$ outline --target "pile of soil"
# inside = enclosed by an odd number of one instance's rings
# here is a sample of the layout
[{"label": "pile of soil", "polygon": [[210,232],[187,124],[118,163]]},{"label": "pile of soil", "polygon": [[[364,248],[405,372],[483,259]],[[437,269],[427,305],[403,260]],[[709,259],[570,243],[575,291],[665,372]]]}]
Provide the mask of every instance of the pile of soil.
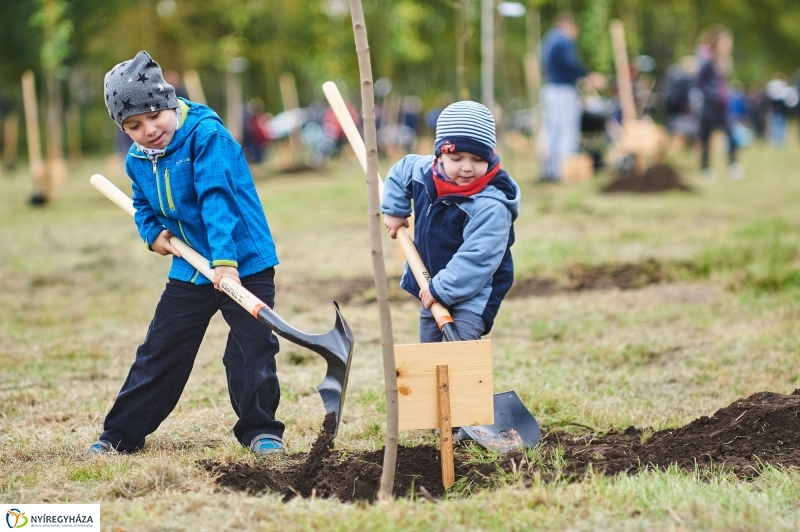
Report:
[{"label": "pile of soil", "polygon": [[[620,289],[624,290],[637,288],[670,280],[667,270],[667,265],[653,258],[637,262],[609,264],[595,266],[575,265],[566,270],[567,281],[563,282],[553,278],[537,276],[518,277],[506,297],[510,298],[519,298],[554,295],[559,293],[592,290]],[[312,289],[315,294],[327,292],[333,293],[333,299],[344,305],[353,304],[370,304],[375,302],[376,296],[374,281],[370,276],[330,281],[317,281],[305,284],[305,289]],[[388,279],[391,299],[398,300],[413,297],[399,287],[399,276]]]},{"label": "pile of soil", "polygon": [[[569,435],[562,431],[546,431],[541,445],[545,455],[562,448],[566,467],[558,476],[578,480],[590,469],[598,473],[609,475],[621,473],[632,475],[649,468],[663,469],[673,464],[687,470],[722,467],[744,478],[758,476],[762,463],[785,467],[800,467],[800,389],[789,395],[763,392],[738,400],[709,417],[703,416],[680,428],[651,432],[633,427],[600,435],[593,433]],[[213,473],[219,486],[256,495],[269,491],[283,494],[285,501],[297,496],[331,498],[346,502],[374,500],[379,486],[384,451],[342,453],[331,449],[333,425],[328,418],[309,455],[296,454],[281,462],[241,463],[202,461],[200,466]],[[422,494],[426,497],[440,497],[444,494],[438,450],[434,446],[401,447],[398,452],[394,491],[396,498]],[[490,486],[498,475],[512,473],[525,481],[540,473],[545,481],[557,474],[552,470],[543,471],[527,462],[523,453],[517,451],[498,456],[495,462],[473,463],[463,449],[457,449],[455,460],[456,478],[463,477],[475,487]]]},{"label": "pile of soil", "polygon": [[604,290],[617,288],[624,290],[638,288],[670,280],[664,264],[654,259],[648,259],[640,262],[591,266],[576,265],[567,270],[568,281],[564,284],[554,279],[533,276],[516,280],[508,294],[507,298],[515,298],[553,295],[558,293],[591,290]]},{"label": "pile of soil", "polygon": [[633,474],[646,467],[665,468],[673,464],[687,470],[709,467],[712,463],[730,470],[742,477],[757,476],[761,462],[783,467],[800,466],[800,389],[790,395],[761,392],[737,401],[718,411],[711,417],[703,416],[680,428],[659,431],[646,438],[646,431],[630,427],[621,432],[614,432],[598,437],[588,435],[573,437],[555,433],[548,436],[547,446],[560,446],[564,449],[568,471],[581,476],[589,467],[607,474],[625,473]]},{"label": "pile of soil", "polygon": [[632,170],[617,172],[616,179],[600,190],[605,193],[622,192],[653,193],[674,190],[690,191],[692,189],[683,182],[680,174],[673,168],[666,164],[656,164],[647,169],[643,175],[637,176]]}]

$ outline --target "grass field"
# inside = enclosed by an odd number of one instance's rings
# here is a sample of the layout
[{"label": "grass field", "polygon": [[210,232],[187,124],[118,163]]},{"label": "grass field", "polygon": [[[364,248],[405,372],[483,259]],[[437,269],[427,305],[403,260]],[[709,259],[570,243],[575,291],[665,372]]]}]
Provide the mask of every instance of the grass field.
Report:
[{"label": "grass field", "polygon": [[[509,478],[498,489],[472,494],[457,492],[435,505],[416,498],[377,505],[347,505],[323,500],[282,502],[276,495],[255,496],[222,491],[197,463],[204,459],[255,460],[231,436],[235,416],[229,404],[221,359],[227,328],[219,315],[214,318],[178,407],[137,455],[88,458],[84,452],[102,430],[103,419],[123,381],[164,284],[169,261],[145,250],[129,217],[87,185],[90,175],[100,171],[128,192],[127,178],[97,158],[75,168],[52,204],[42,209],[28,207],[30,183],[23,169],[0,176],[0,496],[9,503],[102,503],[103,530],[567,530],[794,530],[800,527],[800,473],[768,467],[757,479],[745,482],[725,472],[650,472],[634,477],[591,477],[525,486]],[[569,268],[657,260],[671,280],[634,290],[594,290],[506,300],[493,333],[495,391],[515,389],[545,429],[608,431],[632,425],[657,429],[679,426],[759,390],[789,393],[800,386],[800,324],[800,156],[795,143],[781,151],[757,144],[742,153],[747,179],[730,181],[721,167],[717,181],[703,183],[694,169],[697,156],[679,153],[672,161],[696,190],[646,196],[599,194],[599,183],[574,186],[537,186],[524,156],[507,156],[505,165],[522,186],[523,198],[514,251],[517,279],[536,276],[565,280]],[[257,184],[279,251],[276,310],[296,327],[311,332],[326,332],[334,321],[330,300],[341,296],[351,282],[371,275],[364,178],[355,161],[342,161],[321,172],[260,178]],[[342,309],[357,338],[344,419],[335,445],[344,451],[380,449],[385,410],[377,307],[353,302]],[[325,371],[321,360],[284,340],[278,362],[283,392],[279,416],[287,423],[286,439],[291,451],[308,451],[325,413],[315,389]],[[416,341],[416,302],[400,294],[392,307],[396,343]],[[429,430],[400,434],[402,444],[435,443]],[[401,268],[393,245],[385,240],[389,274],[398,275]]]}]

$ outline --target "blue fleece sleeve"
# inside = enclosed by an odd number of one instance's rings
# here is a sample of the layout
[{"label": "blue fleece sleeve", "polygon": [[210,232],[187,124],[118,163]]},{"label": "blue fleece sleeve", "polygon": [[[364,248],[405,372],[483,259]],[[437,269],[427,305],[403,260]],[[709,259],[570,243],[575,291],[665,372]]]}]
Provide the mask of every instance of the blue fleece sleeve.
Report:
[{"label": "blue fleece sleeve", "polygon": [[[140,236],[147,245],[149,249],[155,239],[165,228],[158,220],[152,207],[146,198],[136,180],[131,178],[132,183],[133,201],[133,205],[135,209],[134,218]],[[126,171],[130,177],[132,174],[131,169],[126,164]]]},{"label": "blue fleece sleeve", "polygon": [[511,213],[507,207],[499,202],[490,200],[471,214],[464,228],[464,241],[445,268],[437,273],[430,285],[431,295],[444,305],[448,306],[471,299],[479,293],[494,274],[501,262],[507,247],[512,221]]},{"label": "blue fleece sleeve", "polygon": [[196,143],[194,162],[194,182],[201,214],[206,230],[208,242],[211,252],[211,266],[229,266],[238,267],[237,249],[232,236],[235,228],[240,219],[234,182],[234,163],[241,156],[240,149],[234,140],[214,131]]},{"label": "blue fleece sleeve", "polygon": [[382,213],[398,217],[409,217],[412,212],[411,200],[412,196],[411,183],[415,169],[418,165],[414,164],[420,156],[407,155],[391,167],[384,184],[384,189],[383,196],[380,208]]}]

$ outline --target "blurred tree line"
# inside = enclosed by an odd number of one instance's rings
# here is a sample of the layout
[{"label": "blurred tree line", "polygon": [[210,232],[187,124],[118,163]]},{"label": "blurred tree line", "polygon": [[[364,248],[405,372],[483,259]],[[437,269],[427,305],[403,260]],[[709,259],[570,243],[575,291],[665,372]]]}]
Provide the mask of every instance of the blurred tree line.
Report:
[{"label": "blurred tree line", "polygon": [[[102,79],[106,70],[146,48],[166,71],[198,70],[208,102],[222,114],[225,98],[225,70],[230,58],[245,57],[249,65],[242,78],[245,98],[260,97],[267,111],[277,113],[283,109],[278,80],[283,72],[295,74],[301,106],[322,99],[320,85],[333,78],[351,90],[351,98],[358,99],[357,64],[347,0],[1,0],[0,5],[0,112],[21,111],[20,75],[27,69],[35,71],[42,102],[47,78],[60,80],[64,106],[80,107],[85,149],[109,149],[108,131],[116,127],[108,118],[102,102]],[[547,31],[559,9],[572,9],[583,27],[579,42],[583,59],[594,69],[613,74],[608,28],[610,18],[620,18],[625,23],[630,54],[649,54],[657,60],[657,75],[678,58],[694,52],[699,33],[711,23],[722,23],[730,27],[736,39],[734,76],[746,83],[764,81],[774,70],[792,74],[800,65],[800,3],[794,0],[522,0],[530,14],[538,12],[541,23],[538,27],[523,19],[496,17],[496,101],[510,111],[525,106],[524,54],[538,36],[530,35],[535,26]],[[464,78],[470,98],[480,99],[480,0],[363,0],[370,40],[374,77],[389,77],[399,94],[417,94],[429,107],[444,95],[455,100],[457,93],[457,42],[464,42]]]}]

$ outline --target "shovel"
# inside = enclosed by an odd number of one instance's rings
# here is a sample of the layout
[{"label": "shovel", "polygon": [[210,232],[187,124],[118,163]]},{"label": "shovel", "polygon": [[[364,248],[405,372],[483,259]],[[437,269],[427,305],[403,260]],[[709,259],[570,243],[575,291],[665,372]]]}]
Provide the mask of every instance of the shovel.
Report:
[{"label": "shovel", "polygon": [[[500,435],[506,433],[513,436],[510,431],[527,435],[527,442],[539,439],[539,426],[532,414],[528,411],[514,391],[498,395],[505,396],[511,394],[516,398],[516,402],[511,399],[499,399],[495,394],[494,401],[495,425],[475,427],[481,430],[472,431],[470,437],[485,448],[497,448]],[[349,142],[362,167],[366,172],[366,147],[341,95],[335,83],[330,81],[323,83],[323,91]],[[396,233],[397,239],[404,251],[409,267],[420,287],[428,286],[431,278],[408,231],[401,226]],[[437,302],[432,305],[430,309],[445,339],[449,342],[461,341],[454,322],[446,307]],[[379,195],[383,197],[383,183],[379,176]],[[469,429],[473,427],[464,427],[460,430]],[[527,414],[522,415],[520,408]]]},{"label": "shovel", "polygon": [[494,394],[494,424],[490,425],[461,427],[454,438],[454,442],[467,441],[474,441],[487,449],[504,453],[520,447],[533,448],[539,443],[541,436],[539,425],[514,391]]},{"label": "shovel", "polygon": [[[325,334],[313,335],[302,332],[290,325],[263,302],[239,284],[225,276],[220,283],[220,289],[257,319],[271,328],[279,335],[296,344],[309,349],[323,357],[327,363],[327,371],[324,379],[317,389],[321,397],[327,414],[336,413],[336,423],[333,436],[337,434],[343,406],[354,345],[354,336],[344,319],[336,302],[333,302],[336,314],[336,321],[333,329]],[[90,178],[90,184],[113,202],[131,215],[135,213],[132,200],[102,175],[96,174]],[[169,241],[181,254],[181,256],[209,280],[213,279],[213,271],[208,265],[209,261],[174,235]]]}]

